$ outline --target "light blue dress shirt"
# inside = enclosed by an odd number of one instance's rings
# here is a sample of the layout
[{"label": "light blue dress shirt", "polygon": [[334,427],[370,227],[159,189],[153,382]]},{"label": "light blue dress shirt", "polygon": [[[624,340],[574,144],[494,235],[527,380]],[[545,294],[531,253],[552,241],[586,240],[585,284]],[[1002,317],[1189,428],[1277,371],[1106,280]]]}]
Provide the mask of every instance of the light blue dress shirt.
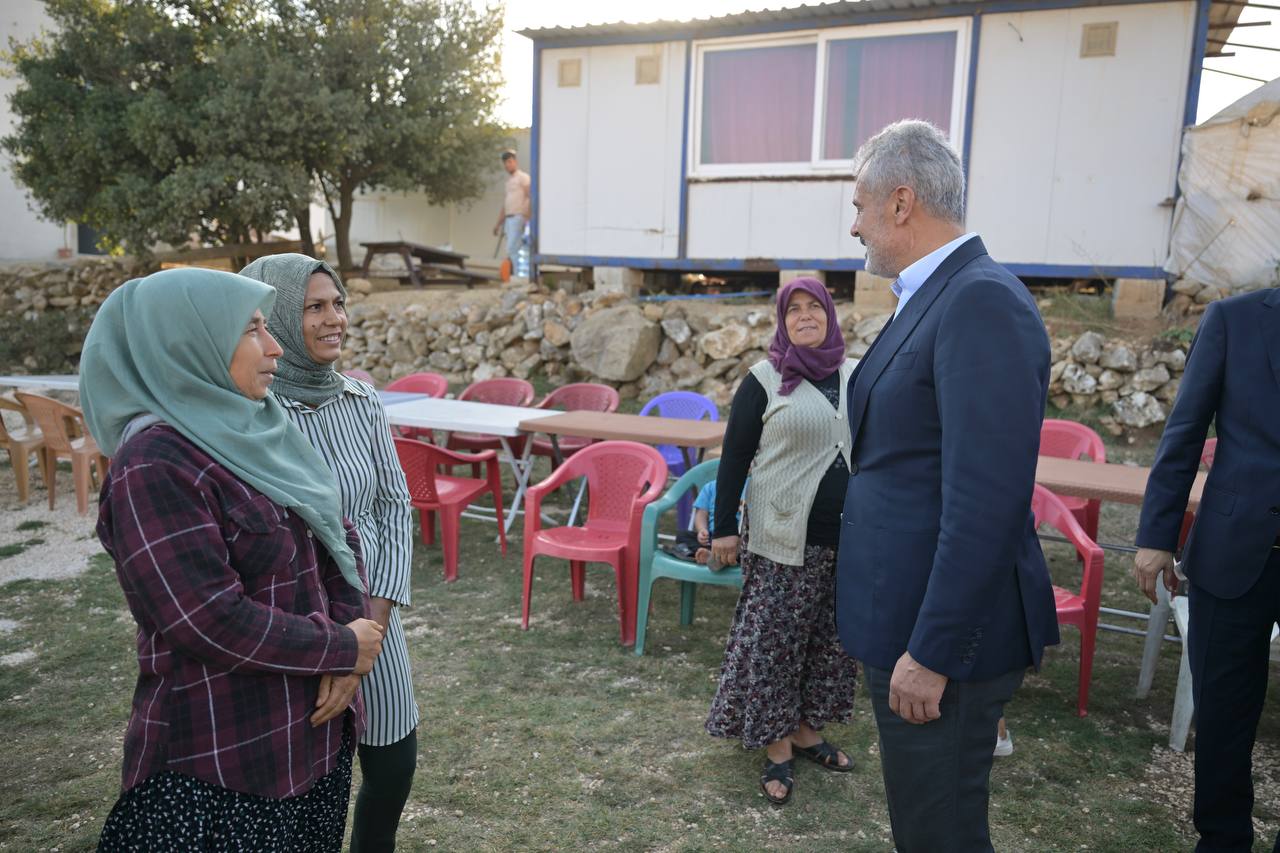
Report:
[{"label": "light blue dress shirt", "polygon": [[901,272],[898,278],[891,286],[891,290],[898,299],[894,320],[899,315],[912,295],[921,288],[943,262],[961,245],[970,239],[978,236],[976,232],[968,232],[916,261]]}]

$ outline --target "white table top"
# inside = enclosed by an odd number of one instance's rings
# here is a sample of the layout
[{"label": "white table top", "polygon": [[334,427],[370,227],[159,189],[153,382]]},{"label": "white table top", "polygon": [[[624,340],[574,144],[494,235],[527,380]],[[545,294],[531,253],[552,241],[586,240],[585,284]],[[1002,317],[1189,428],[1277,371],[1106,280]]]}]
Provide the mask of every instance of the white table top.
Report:
[{"label": "white table top", "polygon": [[430,395],[418,393],[378,390],[377,394],[384,406],[396,405],[405,402],[425,399],[429,399]]},{"label": "white table top", "polygon": [[32,375],[30,376],[0,376],[0,387],[35,388],[43,388],[56,390],[79,391],[79,375]]},{"label": "white table top", "polygon": [[560,414],[559,410],[529,408],[436,398],[400,402],[387,407],[388,420],[393,425],[443,430],[481,433],[512,437],[524,433],[519,427],[520,422]]}]

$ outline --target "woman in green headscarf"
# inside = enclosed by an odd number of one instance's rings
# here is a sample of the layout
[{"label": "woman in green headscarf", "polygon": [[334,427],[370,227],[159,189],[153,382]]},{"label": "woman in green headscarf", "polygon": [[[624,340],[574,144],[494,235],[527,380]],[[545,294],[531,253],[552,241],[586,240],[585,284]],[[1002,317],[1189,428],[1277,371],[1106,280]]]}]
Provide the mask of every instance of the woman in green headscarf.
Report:
[{"label": "woman in green headscarf", "polygon": [[350,786],[351,750],[363,723],[360,703],[340,715],[325,715],[334,676],[369,672],[381,648],[383,627],[369,618],[357,536],[343,525],[336,487],[327,467],[268,394],[281,350],[264,325],[275,292],[256,281],[210,270],[179,269],[128,282],[106,299],[89,330],[82,356],[80,388],[88,428],[112,462],[102,493],[98,531],[137,624],[138,677],[124,746],[123,791],[102,829],[99,850],[247,849],[269,851],[336,851],[341,849]]},{"label": "woman in green headscarf", "polygon": [[391,437],[385,410],[372,387],[338,373],[333,367],[340,355],[347,326],[344,289],[336,272],[326,263],[302,254],[280,254],[256,260],[240,272],[277,290],[267,327],[283,348],[271,394],[279,399],[285,412],[322,456],[337,479],[344,514],[358,529],[370,585],[372,617],[387,628],[383,650],[372,672],[363,679],[334,679],[340,693],[361,687],[368,723],[358,746],[362,783],[356,798],[351,853],[379,853],[394,850],[398,824],[412,784],[417,758],[416,728],[419,720],[399,606],[409,606],[412,550],[412,520],[409,494]]}]

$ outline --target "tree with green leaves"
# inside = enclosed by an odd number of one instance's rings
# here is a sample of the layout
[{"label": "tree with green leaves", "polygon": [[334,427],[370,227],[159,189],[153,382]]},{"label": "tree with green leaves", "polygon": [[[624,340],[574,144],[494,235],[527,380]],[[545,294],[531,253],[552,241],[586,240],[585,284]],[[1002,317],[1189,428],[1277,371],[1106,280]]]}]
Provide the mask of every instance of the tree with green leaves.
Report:
[{"label": "tree with green leaves", "polygon": [[45,0],[55,30],[48,36],[9,47],[20,85],[10,101],[16,128],[3,142],[17,176],[45,217],[91,224],[110,243],[143,252],[157,243],[181,244],[194,235],[210,243],[246,243],[296,222],[309,245],[309,205],[322,197],[335,223],[339,265],[352,267],[349,235],[355,194],[364,189],[422,190],[432,204],[478,196],[503,135],[492,119],[499,85],[497,44],[501,26],[501,9],[479,10],[463,0]]},{"label": "tree with green leaves", "polygon": [[477,197],[483,192],[485,177],[496,169],[495,154],[505,134],[492,120],[500,85],[498,46],[502,21],[501,7],[481,11],[463,0],[277,0],[272,18],[270,39],[283,56],[291,57],[320,91],[361,94],[340,138],[315,139],[304,155],[334,222],[339,265],[347,269],[353,266],[349,238],[355,194],[361,190],[423,191],[433,205]]}]

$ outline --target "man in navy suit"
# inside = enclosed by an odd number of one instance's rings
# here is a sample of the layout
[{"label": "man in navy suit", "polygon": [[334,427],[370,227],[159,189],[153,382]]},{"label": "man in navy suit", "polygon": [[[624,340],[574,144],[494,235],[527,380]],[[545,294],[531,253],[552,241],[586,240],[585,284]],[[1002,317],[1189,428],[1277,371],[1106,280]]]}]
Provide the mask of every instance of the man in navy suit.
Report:
[{"label": "man in navy suit", "polygon": [[1280,291],[1271,288],[1211,304],[1204,314],[1149,479],[1141,513],[1134,572],[1141,588],[1153,602],[1160,574],[1170,592],[1176,589],[1173,554],[1209,425],[1216,422],[1217,448],[1185,551],[1182,566],[1190,582],[1188,646],[1197,719],[1194,820],[1201,837],[1197,851],[1250,851],[1253,842],[1251,755],[1267,687],[1270,630],[1280,618],[1280,388]]},{"label": "man in navy suit", "polygon": [[1044,647],[1059,642],[1053,595],[1030,508],[1050,366],[1049,339],[1034,301],[1019,280],[990,258],[977,234],[964,233],[964,176],[959,157],[940,130],[927,122],[905,121],[891,125],[865,144],[855,158],[855,220],[851,233],[865,244],[867,271],[893,279],[898,310],[864,357],[850,381],[851,460],[837,571],[837,625],[845,650],[863,663],[880,737],[881,760],[894,839],[898,853],[991,850],[987,814],[989,776],[998,720],[1028,667],[1039,664]]}]

